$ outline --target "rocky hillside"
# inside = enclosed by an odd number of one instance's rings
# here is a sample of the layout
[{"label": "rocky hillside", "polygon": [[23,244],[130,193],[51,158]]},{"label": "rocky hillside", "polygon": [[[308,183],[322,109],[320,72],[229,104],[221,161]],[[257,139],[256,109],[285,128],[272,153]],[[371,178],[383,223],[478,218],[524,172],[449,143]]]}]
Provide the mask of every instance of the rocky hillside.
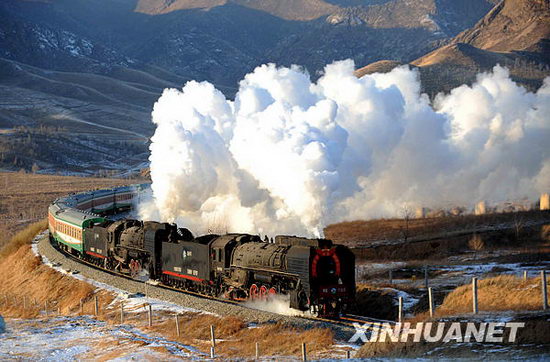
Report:
[{"label": "rocky hillside", "polygon": [[289,20],[307,21],[316,19],[330,14],[338,9],[338,7],[322,0],[280,0],[276,1],[270,0],[175,0],[169,1],[147,0],[140,0],[137,5],[136,11],[152,15],[164,14],[179,10],[200,9],[211,9],[219,6],[223,6],[231,3],[268,13],[275,16]]},{"label": "rocky hillside", "polygon": [[[486,71],[498,64],[508,67],[514,80],[533,90],[541,86],[543,78],[550,76],[550,0],[505,0],[498,4],[485,16],[472,27],[460,33],[447,44],[410,63],[414,66],[419,67],[425,90],[433,95],[442,90],[449,90],[461,84],[472,82],[480,71]],[[376,71],[375,64],[357,70],[359,76]]]},{"label": "rocky hillside", "polygon": [[550,52],[550,0],[505,0],[494,8],[472,28],[467,30],[460,34],[454,39],[453,43],[466,43],[481,49],[497,52],[526,51],[543,52],[541,59],[548,59]]}]

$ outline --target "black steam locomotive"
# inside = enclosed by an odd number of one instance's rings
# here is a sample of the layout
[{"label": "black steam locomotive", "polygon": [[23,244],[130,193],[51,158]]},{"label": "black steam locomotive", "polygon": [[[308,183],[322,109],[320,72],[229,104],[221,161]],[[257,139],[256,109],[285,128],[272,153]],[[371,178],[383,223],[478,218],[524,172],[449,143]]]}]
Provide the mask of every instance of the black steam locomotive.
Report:
[{"label": "black steam locomotive", "polygon": [[354,298],[355,290],[355,267],[354,254],[346,246],[336,245],[326,239],[309,239],[290,236],[277,236],[272,243],[262,241],[260,236],[245,234],[209,235],[196,237],[188,230],[169,223],[147,222],[127,219],[114,221],[104,219],[98,223],[91,222],[82,229],[82,255],[89,260],[105,268],[118,271],[137,278],[145,276],[180,289],[232,300],[262,300],[278,295],[290,296],[290,307],[304,311],[309,310],[320,316],[336,316],[345,311]]}]

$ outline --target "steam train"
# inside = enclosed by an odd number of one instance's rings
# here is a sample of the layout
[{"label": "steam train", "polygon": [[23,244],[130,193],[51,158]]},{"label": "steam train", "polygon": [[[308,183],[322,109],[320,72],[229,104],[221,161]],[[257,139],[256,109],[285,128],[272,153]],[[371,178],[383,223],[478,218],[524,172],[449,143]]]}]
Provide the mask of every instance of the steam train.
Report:
[{"label": "steam train", "polygon": [[[309,239],[292,236],[277,236],[272,243],[263,241],[256,235],[245,234],[207,235],[196,237],[187,229],[178,227],[174,224],[129,219],[111,220],[100,215],[54,202],[49,208],[49,228],[51,241],[65,251],[103,268],[119,272],[140,280],[151,279],[176,288],[218,298],[238,301],[253,300],[267,300],[278,295],[284,295],[290,298],[290,307],[303,311],[310,310],[313,314],[325,317],[335,317],[344,312],[353,301],[355,294],[355,265],[354,255],[350,249],[326,239]],[[116,209],[117,194],[113,194],[112,199]]]}]

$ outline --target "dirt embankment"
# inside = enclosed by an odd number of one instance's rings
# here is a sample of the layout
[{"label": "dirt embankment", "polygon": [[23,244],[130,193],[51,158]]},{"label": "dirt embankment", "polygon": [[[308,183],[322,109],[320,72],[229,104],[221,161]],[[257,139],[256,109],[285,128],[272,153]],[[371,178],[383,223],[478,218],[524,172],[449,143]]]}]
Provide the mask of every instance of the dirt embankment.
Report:
[{"label": "dirt embankment", "polygon": [[[62,313],[71,313],[79,311],[80,299],[89,300],[93,294],[95,288],[91,285],[62,274],[41,263],[40,259],[33,254],[29,244],[35,235],[46,228],[46,220],[33,224],[16,234],[0,253],[0,299],[0,310],[5,317],[21,317],[26,318],[37,317],[44,308],[46,302],[55,313],[60,309]],[[101,302],[105,303],[113,298],[106,293],[100,293]]]}]

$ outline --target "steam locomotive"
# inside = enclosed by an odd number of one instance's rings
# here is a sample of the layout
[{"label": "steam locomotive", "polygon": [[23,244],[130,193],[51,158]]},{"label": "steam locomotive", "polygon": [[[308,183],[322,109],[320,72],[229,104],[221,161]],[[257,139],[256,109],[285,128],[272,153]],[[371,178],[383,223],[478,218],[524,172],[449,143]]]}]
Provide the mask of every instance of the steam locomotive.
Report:
[{"label": "steam locomotive", "polygon": [[77,256],[104,268],[126,274],[138,279],[151,279],[176,288],[219,298],[238,301],[249,300],[265,300],[280,295],[289,296],[291,308],[304,311],[309,310],[318,316],[335,317],[344,312],[353,301],[355,294],[355,265],[354,255],[348,247],[333,244],[329,239],[309,239],[291,236],[277,236],[272,243],[262,241],[259,236],[246,234],[207,235],[196,237],[187,229],[172,224],[126,219],[114,221],[92,214],[75,211],[71,222],[71,209],[55,210],[55,202],[50,208],[50,237],[52,242]]}]

